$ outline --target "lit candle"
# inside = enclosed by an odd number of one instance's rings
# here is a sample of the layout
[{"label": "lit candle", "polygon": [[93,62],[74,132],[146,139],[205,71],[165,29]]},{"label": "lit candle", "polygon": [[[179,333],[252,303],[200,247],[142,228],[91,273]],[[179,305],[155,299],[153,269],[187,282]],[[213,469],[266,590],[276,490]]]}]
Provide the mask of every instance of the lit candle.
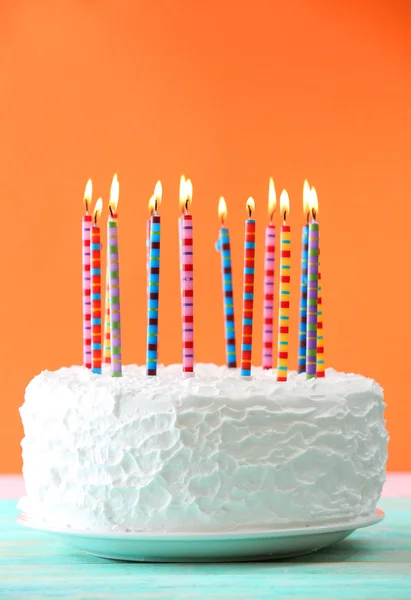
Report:
[{"label": "lit candle", "polygon": [[277,381],[287,381],[288,365],[289,322],[290,302],[290,276],[291,254],[291,232],[290,227],[287,223],[287,219],[289,212],[289,199],[287,191],[283,190],[280,197],[280,208],[283,219],[283,225],[281,226],[280,247],[280,277],[279,302],[278,350],[277,369]]},{"label": "lit candle", "polygon": [[83,324],[83,363],[85,367],[92,368],[91,341],[91,287],[90,268],[91,264],[90,257],[90,242],[91,238],[92,216],[88,213],[92,195],[92,181],[89,179],[86,186],[84,196],[85,210],[85,214],[82,218],[82,270]]},{"label": "lit candle", "polygon": [[271,369],[273,360],[273,324],[274,300],[275,253],[276,237],[276,229],[272,222],[276,207],[276,197],[273,179],[271,178],[269,184],[269,196],[268,203],[269,223],[266,228],[265,239],[264,272],[264,295],[263,318],[263,339],[262,362],[263,369]]},{"label": "lit candle", "polygon": [[251,218],[255,207],[254,199],[250,197],[246,204],[248,214],[248,218],[245,223],[244,263],[243,296],[242,327],[241,354],[241,376],[247,377],[251,376],[252,348],[253,318],[254,294],[255,249],[255,220]]},{"label": "lit candle", "polygon": [[305,180],[303,188],[303,210],[306,221],[302,228],[302,243],[301,266],[300,301],[299,337],[298,372],[302,373],[306,371],[306,349],[307,327],[307,281],[308,259],[308,237],[310,210],[310,195],[311,191],[307,180]]},{"label": "lit candle", "polygon": [[318,305],[318,272],[319,250],[319,226],[317,221],[318,201],[316,192],[312,190],[310,196],[310,211],[312,215],[312,219],[309,225],[308,258],[308,275],[307,312],[307,353],[306,372],[307,380],[316,377],[317,361],[317,327]]},{"label": "lit candle", "polygon": [[150,200],[149,205],[149,209],[151,213],[150,223],[149,246],[148,279],[147,334],[146,357],[146,372],[148,376],[157,376],[158,348],[158,325],[160,266],[160,229],[161,223],[158,211],[162,196],[162,187],[159,180],[155,187],[154,195]]},{"label": "lit candle", "polygon": [[101,374],[102,352],[102,338],[101,331],[102,327],[101,310],[101,254],[100,229],[97,224],[99,218],[102,210],[102,199],[99,198],[94,209],[93,222],[91,233],[91,313],[92,335],[92,373]]},{"label": "lit candle", "polygon": [[236,353],[235,320],[234,315],[233,287],[231,258],[230,239],[229,231],[225,224],[225,220],[227,217],[227,208],[225,200],[222,196],[219,201],[218,209],[218,213],[221,220],[221,226],[219,234],[219,239],[216,245],[217,250],[221,253],[222,287],[223,293],[224,318],[225,332],[226,363],[228,368],[237,368]]},{"label": "lit candle", "polygon": [[122,377],[121,324],[120,299],[119,262],[118,233],[118,222],[117,209],[119,197],[119,183],[116,174],[112,182],[109,205],[109,213],[107,236],[109,268],[110,322],[111,357],[112,377]]},{"label": "lit candle", "polygon": [[179,220],[180,244],[180,263],[181,285],[182,327],[183,360],[182,365],[183,374],[190,376],[194,373],[194,321],[193,298],[193,225],[192,215],[188,213],[190,204],[192,200],[192,186],[191,181],[182,177],[180,184],[180,203],[182,214]]}]

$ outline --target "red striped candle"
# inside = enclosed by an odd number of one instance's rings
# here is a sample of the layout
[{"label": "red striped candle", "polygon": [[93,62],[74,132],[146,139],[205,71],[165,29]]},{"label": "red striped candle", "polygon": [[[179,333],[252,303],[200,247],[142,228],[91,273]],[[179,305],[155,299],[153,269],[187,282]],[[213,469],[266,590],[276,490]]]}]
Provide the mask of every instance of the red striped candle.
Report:
[{"label": "red striped candle", "polygon": [[93,218],[94,222],[91,232],[91,314],[92,336],[92,371],[101,375],[102,353],[102,329],[101,306],[101,252],[100,229],[97,225],[98,218],[100,217],[102,209],[102,200],[100,197],[95,206]]},{"label": "red striped candle", "polygon": [[179,221],[180,243],[180,262],[181,284],[182,336],[183,354],[182,369],[184,374],[192,375],[194,371],[194,317],[193,294],[193,222],[192,215],[188,214],[189,206],[192,200],[192,185],[190,180],[186,180],[182,178],[180,186],[180,203],[183,213]]},{"label": "red striped candle", "polygon": [[83,333],[83,363],[85,367],[92,368],[91,353],[91,278],[90,274],[91,262],[90,258],[91,256],[90,249],[91,237],[92,217],[89,213],[89,208],[92,196],[92,181],[89,179],[85,188],[84,199],[86,213],[82,219],[82,279]]},{"label": "red striped candle", "polygon": [[255,253],[255,220],[251,218],[255,207],[254,199],[250,197],[246,204],[249,217],[246,221],[245,226],[244,259],[243,292],[242,329],[241,350],[241,376],[251,377],[252,351],[253,323],[254,291]]},{"label": "red striped candle", "polygon": [[269,200],[268,204],[269,212],[269,223],[266,229],[265,242],[264,269],[264,294],[263,317],[263,339],[262,362],[263,369],[271,369],[273,358],[273,325],[274,303],[275,254],[276,234],[276,229],[272,222],[276,206],[276,197],[273,179],[271,177],[269,185]]}]

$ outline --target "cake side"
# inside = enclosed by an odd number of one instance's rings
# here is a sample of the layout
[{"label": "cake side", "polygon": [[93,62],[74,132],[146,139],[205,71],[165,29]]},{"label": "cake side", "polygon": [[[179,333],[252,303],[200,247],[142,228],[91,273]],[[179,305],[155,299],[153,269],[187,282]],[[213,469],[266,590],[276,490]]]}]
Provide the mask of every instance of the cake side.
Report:
[{"label": "cake side", "polygon": [[76,528],[174,532],[241,530],[330,522],[374,513],[384,481],[387,447],[382,388],[372,380],[356,375],[341,374],[329,369],[325,379],[307,381],[304,376],[291,373],[288,382],[277,384],[273,372],[255,369],[252,381],[242,380],[237,372],[212,365],[197,365],[197,378],[181,379],[181,367],[173,365],[160,369],[158,378],[146,378],[143,367],[127,366],[121,379],[95,375],[81,366],[39,374],[27,387],[24,404],[20,410],[25,432],[23,442],[23,470],[27,493],[20,506],[35,517],[57,525]]}]

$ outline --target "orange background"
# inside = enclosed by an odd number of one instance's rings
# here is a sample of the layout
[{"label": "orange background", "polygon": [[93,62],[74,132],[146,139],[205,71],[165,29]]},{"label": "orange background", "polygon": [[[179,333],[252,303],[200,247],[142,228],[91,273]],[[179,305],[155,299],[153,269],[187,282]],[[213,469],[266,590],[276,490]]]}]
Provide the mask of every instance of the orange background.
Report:
[{"label": "orange background", "polygon": [[411,469],[409,438],[411,407],[409,286],[411,197],[410,180],[411,89],[410,4],[404,0],[344,2],[343,9],[326,0],[227,2],[91,0],[2,0],[0,7],[0,163],[2,184],[0,312],[2,318],[0,452],[0,472],[19,472],[22,430],[17,409],[22,404],[25,385],[38,371],[81,362],[81,235],[82,197],[87,177],[93,177],[95,195],[107,200],[112,175],[117,170],[120,182],[120,203],[123,354],[126,362],[145,361],[145,223],[148,199],[159,177],[164,190],[162,210],[161,351],[163,362],[181,361],[177,230],[179,176],[184,172],[194,184],[196,360],[224,362],[220,258],[214,248],[218,230],[217,205],[220,193],[226,196],[232,238],[237,329],[240,333],[243,223],[247,196],[254,195],[257,208],[257,274],[254,361],[261,362],[261,323],[264,229],[267,222],[268,177],[274,176],[278,196],[284,186],[290,194],[293,250],[292,367],[296,367],[298,326],[300,241],[302,221],[302,183],[307,176],[319,194],[324,298],[326,361],[337,369],[360,372],[378,380],[387,391],[390,469]]}]

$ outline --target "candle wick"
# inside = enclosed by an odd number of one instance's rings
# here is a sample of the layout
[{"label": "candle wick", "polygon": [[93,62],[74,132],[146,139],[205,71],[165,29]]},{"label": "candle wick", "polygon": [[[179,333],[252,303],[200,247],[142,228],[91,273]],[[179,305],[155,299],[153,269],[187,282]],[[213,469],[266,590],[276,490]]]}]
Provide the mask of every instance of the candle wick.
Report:
[{"label": "candle wick", "polygon": [[249,219],[251,219],[252,214],[252,210],[250,206],[247,206],[249,215]]},{"label": "candle wick", "polygon": [[187,196],[185,203],[185,214],[188,214],[189,203],[189,199]]},{"label": "candle wick", "polygon": [[314,222],[316,219],[316,211],[313,207],[312,212]]},{"label": "candle wick", "polygon": [[284,210],[283,221],[284,226],[286,224],[287,214],[287,210]]},{"label": "candle wick", "polygon": [[109,205],[109,210],[111,218],[113,218],[113,211],[111,205]]},{"label": "candle wick", "polygon": [[310,217],[310,213],[308,210],[307,215],[307,226],[309,223]]}]

